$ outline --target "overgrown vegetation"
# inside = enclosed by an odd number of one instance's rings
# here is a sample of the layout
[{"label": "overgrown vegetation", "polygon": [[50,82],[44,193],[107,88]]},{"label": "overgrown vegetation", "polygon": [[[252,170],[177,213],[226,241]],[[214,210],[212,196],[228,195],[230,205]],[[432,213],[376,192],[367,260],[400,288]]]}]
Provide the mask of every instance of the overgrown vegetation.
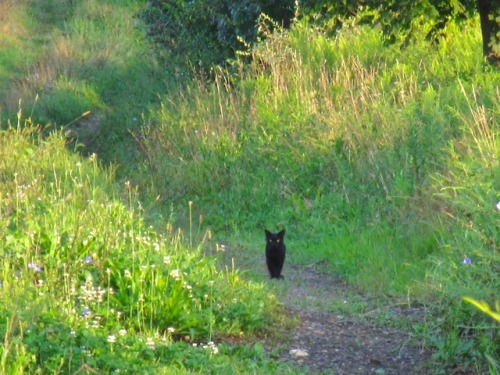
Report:
[{"label": "overgrown vegetation", "polygon": [[257,41],[258,35],[258,19],[264,14],[279,25],[289,26],[294,15],[294,0],[245,0],[236,2],[228,0],[213,0],[209,2],[203,0],[181,1],[153,0],[149,3],[147,8],[142,15],[148,26],[149,34],[158,45],[165,59],[174,60],[185,70],[187,65],[202,71],[209,72],[213,64],[226,64],[227,60],[234,57],[237,51],[246,49]]},{"label": "overgrown vegetation", "polygon": [[[144,9],[140,1],[52,0],[45,6],[27,1],[3,3],[10,20],[20,27],[3,29],[0,75],[2,102],[12,120],[18,98],[28,102],[39,94],[30,116],[44,123],[64,125],[106,160],[118,162],[122,179],[132,183],[116,187],[114,175],[99,169],[96,159],[82,159],[64,150],[63,136],[57,133],[44,140],[31,126],[21,131],[22,123],[1,133],[0,162],[1,203],[2,299],[3,371],[21,367],[32,371],[45,362],[44,370],[77,371],[82,365],[108,370],[130,366],[138,371],[152,366],[160,371],[199,371],[203,365],[243,371],[285,371],[266,359],[260,346],[241,348],[218,345],[220,357],[175,341],[187,335],[196,342],[260,329],[271,299],[259,284],[242,281],[235,270],[217,271],[212,257],[202,256],[202,248],[216,249],[210,239],[171,231],[177,223],[188,233],[198,215],[203,214],[203,227],[242,246],[243,251],[262,256],[262,230],[286,227],[290,261],[305,264],[325,259],[329,269],[372,295],[405,295],[410,303],[422,303],[433,307],[433,315],[413,329],[436,353],[436,373],[445,373],[453,367],[470,373],[499,372],[498,323],[461,300],[464,295],[494,306],[499,299],[499,157],[500,73],[483,62],[478,20],[472,19],[459,27],[448,25],[446,38],[438,45],[425,41],[425,30],[403,49],[384,45],[381,30],[353,23],[331,37],[300,21],[287,32],[276,26],[251,51],[251,64],[234,62],[230,72],[214,67],[212,80],[190,78],[175,61],[158,63],[136,15]],[[43,35],[28,37],[43,23]],[[145,222],[156,224],[161,230],[152,230]],[[67,5],[62,16],[53,12]],[[198,46],[197,38],[183,41]]]},{"label": "overgrown vegetation", "polygon": [[[0,251],[2,255],[0,294],[2,317],[0,331],[4,341],[1,350],[1,373],[13,373],[17,371],[53,373],[76,373],[81,370],[148,372],[152,371],[164,373],[181,370],[199,370],[212,360],[227,370],[250,371],[257,366],[270,372],[276,365],[265,361],[262,346],[240,348],[240,362],[226,364],[224,359],[236,349],[213,342],[227,336],[239,337],[262,328],[271,318],[269,312],[273,301],[262,285],[243,281],[235,269],[216,270],[213,256],[203,256],[202,247],[216,251],[208,233],[199,245],[192,248],[193,234],[174,230],[169,223],[163,236],[145,224],[142,215],[143,209],[130,182],[121,190],[113,186],[113,172],[100,169],[95,155],[85,160],[67,151],[63,134],[54,134],[42,141],[37,128],[19,126],[0,132],[0,196],[1,208]],[[254,359],[253,363],[244,364],[246,356]]]},{"label": "overgrown vegetation", "polygon": [[[169,201],[192,196],[208,212],[207,219],[212,226],[230,231],[258,233],[265,227],[287,227],[291,236],[291,258],[298,262],[326,259],[334,272],[375,293],[406,294],[419,301],[432,301],[439,314],[447,318],[432,331],[443,333],[432,338],[446,364],[486,362],[479,352],[494,358],[496,339],[496,325],[461,303],[461,295],[470,295],[493,303],[498,296],[498,213],[495,206],[498,201],[498,154],[499,76],[497,71],[485,69],[479,55],[471,52],[479,42],[475,22],[464,30],[450,34],[447,43],[432,48],[425,42],[408,46],[404,51],[384,46],[379,30],[360,27],[346,29],[332,40],[300,23],[289,32],[270,35],[268,40],[253,51],[253,66],[242,67],[238,83],[221,71],[214,83],[192,84],[178,94],[169,93],[163,100],[161,108],[153,112],[139,139],[147,164],[146,176],[154,176],[152,190]],[[448,346],[449,334],[458,336],[456,343]],[[456,58],[449,62],[449,51],[454,51]],[[471,264],[462,264],[467,257],[473,260]]]},{"label": "overgrown vegetation", "polygon": [[[6,60],[8,64],[1,64],[5,74],[0,75],[0,107],[3,118],[13,118],[21,98],[28,114],[32,113],[40,124],[56,126],[70,126],[77,141],[85,143],[89,154],[98,150],[100,155],[108,160],[119,159],[124,164],[131,162],[134,157],[131,151],[129,129],[138,128],[141,115],[150,103],[154,102],[158,93],[176,80],[173,75],[162,72],[148,43],[138,14],[143,5],[137,0],[84,1],[62,0],[35,1],[27,0],[20,1],[6,0],[1,5],[5,10],[1,16],[8,21],[4,27],[0,61]],[[122,147],[108,147],[119,143]]]}]

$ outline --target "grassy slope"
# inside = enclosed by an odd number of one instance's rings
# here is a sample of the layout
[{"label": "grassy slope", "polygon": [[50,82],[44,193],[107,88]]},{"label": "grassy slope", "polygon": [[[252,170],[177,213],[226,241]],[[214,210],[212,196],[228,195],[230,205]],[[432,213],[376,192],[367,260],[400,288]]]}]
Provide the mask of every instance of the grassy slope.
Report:
[{"label": "grassy slope", "polygon": [[[168,93],[143,130],[140,139],[152,192],[174,202],[188,197],[196,202],[207,223],[239,243],[245,251],[253,251],[260,257],[263,228],[287,228],[291,261],[306,263],[326,259],[331,270],[373,293],[403,294],[426,303],[433,300],[437,313],[447,317],[442,324],[426,326],[424,330],[444,333],[427,337],[439,348],[440,363],[460,362],[464,366],[480,366],[488,363],[483,354],[491,357],[496,344],[491,324],[471,308],[462,304],[461,297],[467,295],[494,303],[498,298],[498,229],[499,173],[498,158],[499,72],[484,67],[480,57],[478,26],[473,22],[460,31],[451,29],[448,39],[442,45],[415,44],[402,51],[383,45],[378,30],[359,28],[348,29],[332,40],[300,24],[291,33],[275,35],[254,50],[254,66],[240,70],[240,81],[235,84],[230,75],[220,74],[214,84],[194,83],[179,93]],[[469,266],[462,263],[466,256],[474,260]]]},{"label": "grassy slope", "polygon": [[[155,101],[157,93],[163,91],[172,79],[172,75],[162,72],[156,61],[150,45],[146,40],[137,15],[144,3],[140,1],[91,1],[50,0],[42,3],[27,1],[11,2],[6,7],[6,17],[9,21],[3,29],[2,41],[9,41],[0,54],[6,63],[2,65],[3,72],[0,76],[0,103],[3,119],[15,112],[19,99],[23,100],[23,107],[31,112],[38,122],[60,126],[73,125],[74,135],[88,146],[88,152],[99,150],[102,157],[109,160],[118,159],[126,166],[133,158],[128,129],[137,127],[147,106]],[[75,122],[84,114],[83,120]]]},{"label": "grassy slope", "polygon": [[[261,257],[262,229],[286,226],[291,261],[306,263],[327,259],[330,269],[373,293],[406,294],[424,302],[432,301],[446,320],[417,329],[441,334],[427,336],[439,349],[441,364],[458,362],[470,368],[486,364],[484,354],[492,354],[491,325],[459,300],[465,294],[493,303],[498,297],[498,211],[498,156],[499,74],[482,66],[478,25],[470,25],[459,32],[453,29],[448,40],[437,48],[422,43],[401,51],[382,45],[377,30],[353,28],[332,39],[301,25],[288,35],[277,35],[254,51],[255,65],[240,72],[241,83],[222,72],[214,84],[195,82],[166,93],[145,117],[147,125],[138,131],[142,113],[170,83],[171,75],[162,73],[132,16],[141,2],[127,1],[74,1],[52,0],[44,8],[34,2],[10,3],[10,19],[20,26],[1,29],[22,63],[2,63],[1,82],[20,82],[2,94],[2,102],[13,114],[18,98],[33,98],[35,93],[41,95],[33,116],[64,126],[88,110],[105,116],[98,129],[103,141],[88,135],[83,124],[74,131],[102,155],[134,169],[130,177],[145,194],[162,201],[153,205],[148,217],[159,222],[169,215],[172,204],[178,213],[185,210],[188,200],[194,201],[195,216],[204,214],[204,224],[216,229],[217,236]],[[134,129],[142,155],[134,159],[126,129]],[[44,33],[35,38],[24,38],[42,24]],[[473,258],[470,267],[461,263],[465,256]],[[142,170],[130,162],[145,160]],[[54,9],[66,9],[55,17]]]},{"label": "grassy slope", "polygon": [[[15,116],[14,95],[30,98],[41,94],[32,116],[64,125],[86,111],[103,111],[107,117],[101,127],[112,126],[122,137],[128,128],[118,120],[140,117],[139,110],[152,100],[154,87],[161,87],[154,64],[143,64],[148,53],[147,45],[133,25],[139,2],[51,1],[43,3],[24,1],[6,3],[7,19],[18,21],[2,31],[19,50],[19,59],[32,58],[26,65],[2,64],[2,87],[11,87],[1,93],[7,119],[1,122],[0,139],[0,297],[1,373],[63,373],[128,371],[132,373],[195,373],[212,368],[223,373],[286,373],[292,371],[267,359],[261,345],[237,347],[220,343],[227,336],[239,339],[265,327],[275,303],[262,284],[243,281],[234,269],[216,270],[214,257],[204,255],[215,252],[215,244],[206,233],[203,239],[193,238],[190,231],[174,230],[167,220],[163,222],[160,234],[147,225],[143,207],[130,183],[117,186],[114,171],[101,168],[95,155],[83,158],[69,151],[68,134],[43,132],[20,112]],[[123,138],[113,139],[121,145],[107,154],[128,158]]]},{"label": "grassy slope", "polygon": [[[235,270],[216,270],[214,257],[203,256],[202,249],[214,249],[215,245],[207,238],[196,247],[189,246],[191,235],[173,231],[172,226],[163,236],[144,223],[140,203],[129,183],[122,189],[115,187],[113,172],[100,169],[95,157],[83,159],[67,151],[64,136],[55,133],[44,141],[38,129],[27,123],[22,131],[20,127],[0,131],[0,252],[2,259],[0,278],[0,333],[2,337],[0,373],[38,372],[49,373],[74,373],[83,369],[106,372],[122,369],[136,373],[147,372],[164,373],[196,371],[212,366],[229,373],[257,371],[263,373],[289,371],[284,367],[266,360],[261,346],[236,348],[219,343],[227,336],[242,337],[266,326],[270,320],[269,309],[274,303],[262,284],[243,281]],[[176,342],[180,338],[189,343]]]}]

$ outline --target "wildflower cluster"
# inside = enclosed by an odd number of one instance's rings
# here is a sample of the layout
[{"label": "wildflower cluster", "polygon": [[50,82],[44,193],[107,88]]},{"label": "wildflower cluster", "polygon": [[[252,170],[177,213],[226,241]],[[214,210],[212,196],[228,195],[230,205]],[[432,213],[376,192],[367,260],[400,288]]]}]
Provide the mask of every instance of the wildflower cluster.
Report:
[{"label": "wildflower cluster", "polygon": [[27,267],[32,270],[36,273],[38,273],[42,271],[42,266],[39,265],[35,263],[28,263]]},{"label": "wildflower cluster", "polygon": [[181,275],[182,275],[181,271],[177,269],[173,269],[175,270],[170,271],[169,275],[175,280],[178,281],[181,279]]},{"label": "wildflower cluster", "polygon": [[219,350],[217,346],[213,341],[210,341],[206,344],[201,344],[193,343],[193,347],[200,347],[207,351],[211,354],[215,355],[219,353]]},{"label": "wildflower cluster", "polygon": [[96,304],[100,304],[103,302],[103,298],[106,292],[106,290],[100,286],[96,287],[93,286],[93,280],[91,276],[88,276],[86,282],[80,287],[80,291],[79,298],[82,303],[89,305]]}]

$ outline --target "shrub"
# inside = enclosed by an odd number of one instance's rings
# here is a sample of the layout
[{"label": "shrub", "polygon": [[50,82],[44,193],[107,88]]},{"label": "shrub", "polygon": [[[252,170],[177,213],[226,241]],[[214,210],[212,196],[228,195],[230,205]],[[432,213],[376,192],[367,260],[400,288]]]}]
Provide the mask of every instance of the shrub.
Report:
[{"label": "shrub", "polygon": [[199,68],[198,64],[207,70],[211,68],[212,64],[224,64],[228,58],[234,57],[235,52],[256,41],[258,32],[257,21],[261,13],[265,13],[279,24],[288,26],[293,16],[294,1],[288,0],[275,0],[271,1],[247,0],[236,2],[221,0],[207,2],[202,0],[188,1],[174,1],[156,0],[149,3],[151,8],[144,12],[144,18],[148,23],[151,35],[156,42],[169,53],[169,57],[180,56],[181,63],[187,61],[191,66]]}]

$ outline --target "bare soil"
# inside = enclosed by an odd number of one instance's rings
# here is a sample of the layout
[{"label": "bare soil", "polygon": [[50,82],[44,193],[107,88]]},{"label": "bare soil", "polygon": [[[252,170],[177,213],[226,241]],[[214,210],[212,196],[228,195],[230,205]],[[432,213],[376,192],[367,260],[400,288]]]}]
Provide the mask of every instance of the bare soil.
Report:
[{"label": "bare soil", "polygon": [[[411,325],[421,321],[425,314],[425,306],[412,306],[402,302],[386,300],[382,303],[364,296],[342,281],[319,271],[317,267],[303,267],[288,265],[286,270],[287,284],[282,298],[287,310],[299,318],[300,322],[280,356],[284,359],[306,367],[313,372],[339,374],[432,374],[429,364],[431,353],[420,346],[411,329]],[[406,329],[391,327],[401,325]]]},{"label": "bare soil", "polygon": [[[281,360],[294,363],[306,373],[345,375],[369,374],[388,375],[429,374],[433,373],[430,363],[432,353],[420,345],[413,332],[412,326],[425,320],[426,306],[410,304],[403,299],[370,297],[358,291],[341,279],[323,272],[324,267],[320,264],[300,266],[285,262],[284,279],[267,281],[284,304],[284,312],[289,318],[298,318],[298,324],[290,331],[290,327],[275,327],[280,332],[279,343],[274,339],[265,344],[274,357]],[[247,266],[250,270],[264,277],[268,277],[263,255],[261,263],[238,257],[241,269]],[[228,249],[225,257],[232,257],[236,253]]]}]

